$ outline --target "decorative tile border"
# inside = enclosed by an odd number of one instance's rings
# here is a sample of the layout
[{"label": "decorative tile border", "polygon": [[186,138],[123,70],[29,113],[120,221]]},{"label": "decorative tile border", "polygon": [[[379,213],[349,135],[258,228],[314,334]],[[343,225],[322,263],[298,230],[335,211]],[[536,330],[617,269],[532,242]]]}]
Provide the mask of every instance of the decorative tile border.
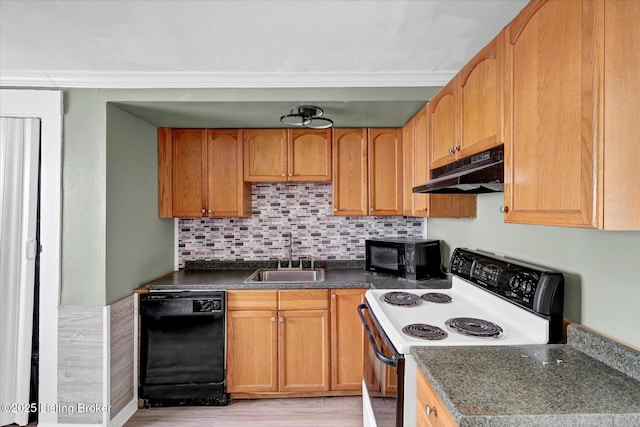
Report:
[{"label": "decorative tile border", "polygon": [[423,219],[407,217],[350,217],[332,216],[332,188],[330,184],[307,183],[283,184],[253,184],[252,189],[253,216],[246,218],[212,218],[180,219],[178,244],[179,254],[179,267],[184,268],[186,261],[205,260],[225,261],[283,259],[288,256],[288,232],[293,234],[293,257],[310,256],[320,259],[364,260],[364,241],[369,238],[391,236],[421,237],[423,232]]}]

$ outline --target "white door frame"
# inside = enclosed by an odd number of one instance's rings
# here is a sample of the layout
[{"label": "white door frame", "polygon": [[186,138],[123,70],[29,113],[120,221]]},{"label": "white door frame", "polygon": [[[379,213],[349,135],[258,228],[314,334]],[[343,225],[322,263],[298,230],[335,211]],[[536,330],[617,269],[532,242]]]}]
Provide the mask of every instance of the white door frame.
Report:
[{"label": "white door frame", "polygon": [[[40,267],[39,374],[39,401],[43,404],[53,405],[57,403],[58,327],[58,308],[60,297],[61,259],[61,197],[62,189],[61,182],[63,93],[58,90],[15,90],[1,89],[0,94],[0,116],[27,118],[33,117],[41,119],[41,193],[40,240],[42,247],[40,258]],[[57,424],[57,415],[53,410],[39,413],[38,425]],[[23,337],[30,340],[32,337]]]}]

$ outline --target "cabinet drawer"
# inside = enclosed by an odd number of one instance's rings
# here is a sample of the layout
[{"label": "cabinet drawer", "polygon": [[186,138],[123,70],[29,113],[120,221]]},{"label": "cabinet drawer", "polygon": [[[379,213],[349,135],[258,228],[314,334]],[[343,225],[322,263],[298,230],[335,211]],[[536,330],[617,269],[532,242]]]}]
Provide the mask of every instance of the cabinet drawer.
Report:
[{"label": "cabinet drawer", "polygon": [[[421,421],[420,425],[439,427],[457,427],[456,423],[447,411],[433,389],[419,369],[417,375],[417,419]],[[426,410],[428,406],[430,409]]]},{"label": "cabinet drawer", "polygon": [[277,290],[229,290],[226,292],[227,296],[227,310],[231,311],[236,310],[277,310],[278,306]]},{"label": "cabinet drawer", "polygon": [[313,309],[328,310],[330,305],[328,289],[307,289],[303,290],[280,290],[279,293],[278,310],[294,310]]}]

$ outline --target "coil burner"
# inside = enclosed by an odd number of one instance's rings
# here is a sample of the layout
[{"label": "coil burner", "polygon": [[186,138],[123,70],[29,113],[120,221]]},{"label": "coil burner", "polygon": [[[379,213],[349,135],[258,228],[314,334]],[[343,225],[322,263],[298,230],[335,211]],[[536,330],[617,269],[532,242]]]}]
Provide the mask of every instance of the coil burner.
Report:
[{"label": "coil burner", "polygon": [[414,306],[420,304],[420,299],[417,295],[406,292],[389,292],[383,295],[383,300],[387,303],[392,305],[401,306]]},{"label": "coil burner", "polygon": [[452,299],[449,295],[441,293],[437,293],[433,292],[434,293],[428,293],[421,295],[421,299],[428,302],[436,303],[440,304],[451,303]]},{"label": "coil burner", "polygon": [[438,327],[426,324],[418,323],[408,325],[402,328],[402,332],[409,336],[422,339],[429,340],[442,340],[448,336],[447,332]]},{"label": "coil burner", "polygon": [[491,322],[482,319],[463,317],[448,319],[445,323],[447,327],[451,330],[467,336],[480,337],[500,338],[503,334],[503,329],[499,326]]}]

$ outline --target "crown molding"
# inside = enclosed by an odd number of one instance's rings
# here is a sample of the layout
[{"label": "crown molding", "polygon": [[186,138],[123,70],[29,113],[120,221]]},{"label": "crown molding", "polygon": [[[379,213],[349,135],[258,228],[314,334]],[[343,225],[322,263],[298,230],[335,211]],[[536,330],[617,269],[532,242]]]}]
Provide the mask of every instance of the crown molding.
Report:
[{"label": "crown molding", "polygon": [[30,71],[8,70],[0,72],[0,86],[9,87],[97,88],[129,89],[160,88],[266,88],[327,87],[419,87],[444,86],[455,76],[455,71],[436,72],[346,73],[228,73],[202,72],[120,72],[68,71]]}]

